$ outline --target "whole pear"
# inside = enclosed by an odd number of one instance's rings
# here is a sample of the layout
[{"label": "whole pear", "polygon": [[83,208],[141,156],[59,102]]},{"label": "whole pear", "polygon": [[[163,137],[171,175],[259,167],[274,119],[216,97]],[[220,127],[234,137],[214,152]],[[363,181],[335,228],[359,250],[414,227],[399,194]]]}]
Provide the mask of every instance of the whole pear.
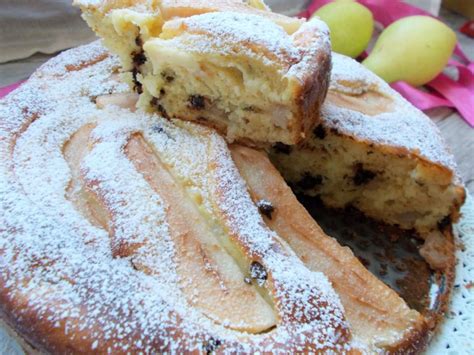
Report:
[{"label": "whole pear", "polygon": [[435,78],[444,68],[452,54],[456,43],[456,35],[451,29],[440,21],[428,16],[409,16],[401,19],[393,23],[385,29],[379,37],[371,53],[363,62],[365,66],[390,83],[396,81],[403,80],[415,86],[423,85]]},{"label": "whole pear", "polygon": [[374,24],[372,12],[362,5],[356,2],[339,0],[325,5],[316,11],[313,16],[317,16],[328,25],[330,32],[331,43],[333,51],[355,58],[363,52],[367,46],[372,36]]}]

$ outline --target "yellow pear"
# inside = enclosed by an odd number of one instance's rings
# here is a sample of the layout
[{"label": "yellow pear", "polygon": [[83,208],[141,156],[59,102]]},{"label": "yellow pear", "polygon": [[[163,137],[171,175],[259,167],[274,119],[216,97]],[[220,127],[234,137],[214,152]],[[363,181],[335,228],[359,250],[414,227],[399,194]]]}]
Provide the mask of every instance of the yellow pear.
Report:
[{"label": "yellow pear", "polygon": [[332,47],[334,51],[354,58],[361,54],[367,46],[372,36],[374,24],[373,17],[371,11],[357,2],[345,0],[340,0],[325,5],[318,9],[313,16],[317,16],[327,24],[330,30],[330,35]]},{"label": "yellow pear", "polygon": [[363,61],[364,65],[388,82],[403,80],[415,86],[426,84],[438,75],[446,65],[453,52],[456,42],[456,35],[451,29],[440,21],[428,16],[409,16],[401,19],[393,23],[384,30],[378,39],[370,55]]}]

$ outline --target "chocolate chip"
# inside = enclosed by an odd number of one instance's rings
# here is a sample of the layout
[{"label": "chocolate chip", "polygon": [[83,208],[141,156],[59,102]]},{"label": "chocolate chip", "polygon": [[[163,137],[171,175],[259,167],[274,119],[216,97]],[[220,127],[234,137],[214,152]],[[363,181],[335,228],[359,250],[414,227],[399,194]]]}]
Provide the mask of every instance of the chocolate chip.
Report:
[{"label": "chocolate chip", "polygon": [[438,222],[438,227],[440,230],[444,230],[447,227],[451,225],[451,218],[449,214],[448,216],[446,216]]},{"label": "chocolate chip", "polygon": [[132,259],[131,258],[130,263],[131,265],[134,270],[139,271],[138,267],[136,266],[134,260]]},{"label": "chocolate chip", "polygon": [[154,97],[153,97],[150,102],[150,105],[156,109],[163,117],[169,119],[169,117],[166,110],[159,101],[158,98]]},{"label": "chocolate chip", "polygon": [[361,263],[367,268],[370,266],[370,261],[367,259],[361,256],[358,257],[358,258]]},{"label": "chocolate chip", "polygon": [[135,67],[138,67],[142,65],[146,62],[146,57],[143,51],[139,51],[141,52],[132,52],[132,60]]},{"label": "chocolate chip", "polygon": [[271,202],[270,202],[266,200],[259,200],[256,204],[259,209],[260,213],[266,216],[267,218],[272,219],[272,213],[273,213],[275,209]]},{"label": "chocolate chip", "polygon": [[203,96],[199,95],[190,95],[188,99],[189,106],[194,109],[198,109],[198,110],[206,108],[205,107],[205,99]]},{"label": "chocolate chip", "polygon": [[320,175],[312,175],[308,172],[305,172],[302,177],[300,181],[295,185],[301,189],[306,190],[311,189],[322,184],[324,178]]},{"label": "chocolate chip", "polygon": [[159,113],[165,118],[169,118],[169,117],[166,110],[165,109],[160,103],[157,107]]},{"label": "chocolate chip", "polygon": [[166,93],[166,92],[163,88],[161,89],[160,90],[160,96],[164,96]]},{"label": "chocolate chip", "polygon": [[250,278],[256,281],[258,286],[263,286],[268,276],[266,271],[262,264],[256,261],[253,261],[250,266]]},{"label": "chocolate chip", "polygon": [[247,276],[248,277],[244,277],[244,282],[247,284],[251,285],[252,283],[252,282],[251,278]]},{"label": "chocolate chip", "polygon": [[357,186],[365,185],[375,178],[376,174],[375,172],[365,169],[364,168],[362,163],[357,163],[354,168],[355,169],[355,173],[353,179],[354,184]]},{"label": "chocolate chip", "polygon": [[152,99],[150,101],[150,106],[154,107],[155,108],[159,105],[159,101],[158,98],[154,97],[152,97]]},{"label": "chocolate chip", "polygon": [[277,143],[273,145],[273,148],[276,152],[288,155],[289,154],[291,153],[291,146],[284,144],[280,142],[277,142]]},{"label": "chocolate chip", "polygon": [[164,129],[160,126],[156,124],[154,126],[153,124],[151,128],[152,132],[157,133],[163,133],[164,131]]},{"label": "chocolate chip", "polygon": [[204,344],[204,352],[205,350],[206,354],[210,354],[216,350],[222,343],[220,340],[212,337]]},{"label": "chocolate chip", "polygon": [[251,106],[247,106],[243,107],[243,111],[250,112],[259,113],[263,111],[257,107],[250,105]]},{"label": "chocolate chip", "polygon": [[137,76],[139,72],[138,69],[134,68],[132,71],[132,77],[134,85],[134,90],[139,94],[141,94],[143,92],[142,88],[142,84],[138,81]]},{"label": "chocolate chip", "polygon": [[135,39],[135,43],[138,47],[142,47],[143,46],[143,42],[140,35],[138,35]]},{"label": "chocolate chip", "polygon": [[313,131],[314,134],[317,138],[322,140],[323,139],[326,137],[326,131],[322,124],[321,124],[317,126]]},{"label": "chocolate chip", "polygon": [[161,72],[161,74],[162,78],[166,80],[166,82],[171,83],[175,78],[175,73],[173,71],[169,70],[165,70]]}]

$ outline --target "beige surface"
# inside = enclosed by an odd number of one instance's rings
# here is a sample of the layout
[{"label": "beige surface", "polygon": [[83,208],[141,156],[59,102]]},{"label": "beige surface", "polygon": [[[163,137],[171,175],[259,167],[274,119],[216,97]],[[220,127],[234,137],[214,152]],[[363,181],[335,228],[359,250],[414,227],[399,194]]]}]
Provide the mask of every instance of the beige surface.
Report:
[{"label": "beige surface", "polygon": [[81,18],[79,9],[71,7],[72,0],[1,0],[0,5],[0,63],[28,57],[37,52],[48,53],[53,53],[62,49],[90,42],[94,36]]}]

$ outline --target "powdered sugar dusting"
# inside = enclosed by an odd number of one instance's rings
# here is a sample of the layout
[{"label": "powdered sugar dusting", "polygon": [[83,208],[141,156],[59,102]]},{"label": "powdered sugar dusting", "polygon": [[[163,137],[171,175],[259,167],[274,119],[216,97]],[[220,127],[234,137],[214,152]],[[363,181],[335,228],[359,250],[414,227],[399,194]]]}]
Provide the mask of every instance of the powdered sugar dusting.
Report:
[{"label": "powdered sugar dusting", "polygon": [[[200,53],[218,53],[222,55],[244,55],[250,58],[255,57],[265,58],[269,64],[276,61],[282,65],[287,66],[300,58],[300,54],[293,44],[291,39],[282,28],[270,20],[256,15],[227,12],[214,12],[191,17],[179,20],[185,26],[187,31],[192,34],[184,43],[188,43],[187,50]],[[201,37],[204,32],[206,37]]]},{"label": "powdered sugar dusting", "polygon": [[[286,33],[283,28],[265,17],[249,14],[223,11],[204,14],[176,20],[172,20],[164,24],[164,32],[167,28],[178,27],[184,27],[185,31],[177,36],[167,40],[172,47],[181,49],[190,53],[224,56],[242,57],[251,62],[252,60],[260,62],[267,66],[275,66],[287,76],[296,76],[314,72],[317,62],[315,58],[322,53],[330,55],[329,33],[327,27],[323,22],[315,19],[302,25],[300,29],[291,36]],[[303,32],[310,34],[312,40],[301,43],[295,43],[295,38]]]},{"label": "powdered sugar dusting", "polygon": [[381,79],[351,58],[333,52],[333,66],[330,89],[352,95],[358,95],[368,90],[373,89],[393,99],[392,110],[371,116],[355,111],[339,107],[326,101],[322,108],[324,124],[356,138],[378,144],[382,144],[409,150],[413,154],[418,155],[423,158],[446,167],[456,172],[456,163],[437,126],[424,114],[408,102]]},{"label": "powdered sugar dusting", "polygon": [[[0,282],[5,311],[9,318],[34,345],[52,352],[64,351],[64,341],[85,352],[92,350],[111,353],[206,350],[218,340],[221,352],[281,351],[285,352],[330,349],[340,352],[350,349],[350,337],[339,300],[323,275],[309,271],[295,256],[280,245],[277,236],[266,227],[253,203],[221,137],[210,130],[188,123],[175,124],[157,116],[109,106],[100,111],[93,102],[96,95],[128,91],[127,87],[113,79],[111,73],[118,61],[95,43],[65,53],[48,63],[23,86],[0,103],[0,150],[4,158],[0,164],[0,253]],[[169,167],[175,179],[186,184],[188,194],[201,194],[205,211],[229,234],[233,242],[242,245],[249,257],[259,260],[271,276],[267,284],[279,315],[279,325],[266,334],[252,335],[228,329],[216,323],[188,304],[178,285],[175,249],[170,237],[166,204],[152,189],[125,154],[124,146],[135,132],[142,134]],[[110,230],[99,228],[86,219],[65,196],[71,178],[71,172],[61,150],[75,132],[86,124],[93,125],[85,157],[81,160],[80,171],[83,180],[103,201],[111,216]],[[114,243],[134,245],[134,256],[152,272],[143,272],[133,267],[131,256],[118,257],[114,256]]]},{"label": "powdered sugar dusting", "polygon": [[314,75],[315,68],[320,67],[322,57],[326,56],[330,57],[331,53],[331,47],[329,29],[325,23],[317,18],[315,17],[302,24],[299,30],[293,34],[293,42],[299,49],[302,54],[300,61],[291,67],[288,73],[288,76],[294,76],[304,81],[306,75]]}]

